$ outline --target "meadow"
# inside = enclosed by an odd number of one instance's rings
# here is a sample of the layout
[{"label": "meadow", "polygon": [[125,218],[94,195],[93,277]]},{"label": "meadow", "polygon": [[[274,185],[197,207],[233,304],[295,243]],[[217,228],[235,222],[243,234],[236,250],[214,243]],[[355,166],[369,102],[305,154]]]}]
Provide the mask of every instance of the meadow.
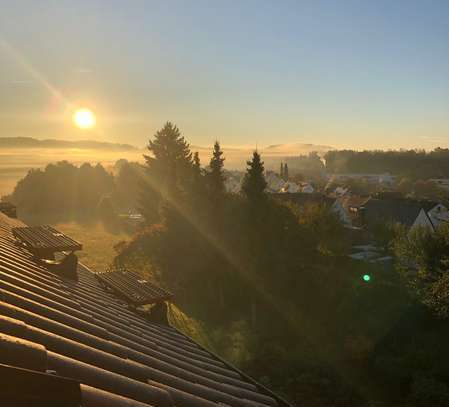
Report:
[{"label": "meadow", "polygon": [[99,222],[86,224],[74,222],[64,222],[55,224],[54,227],[83,244],[83,250],[77,253],[79,260],[93,271],[98,272],[104,271],[111,263],[116,255],[114,247],[117,243],[130,239],[129,235],[122,233],[113,233],[105,229],[102,223]]}]

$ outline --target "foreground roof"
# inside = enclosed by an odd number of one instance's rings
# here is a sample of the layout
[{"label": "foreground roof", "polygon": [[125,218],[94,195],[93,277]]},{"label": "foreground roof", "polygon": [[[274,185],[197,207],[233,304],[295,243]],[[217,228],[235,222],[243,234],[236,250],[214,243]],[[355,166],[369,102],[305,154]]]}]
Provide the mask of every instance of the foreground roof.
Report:
[{"label": "foreground roof", "polygon": [[[24,225],[0,213],[0,372],[4,386],[0,389],[0,401],[13,400],[19,390],[23,397],[31,397],[33,403],[26,405],[91,406],[159,406],[163,407],[182,406],[236,406],[240,407],[267,406],[284,406],[288,404],[265,388],[200,346],[172,327],[153,323],[136,313],[124,303],[102,288],[92,272],[83,265],[78,265],[78,281],[64,279],[39,265],[27,250],[15,244],[10,228]],[[12,401],[8,405],[20,405]]]}]

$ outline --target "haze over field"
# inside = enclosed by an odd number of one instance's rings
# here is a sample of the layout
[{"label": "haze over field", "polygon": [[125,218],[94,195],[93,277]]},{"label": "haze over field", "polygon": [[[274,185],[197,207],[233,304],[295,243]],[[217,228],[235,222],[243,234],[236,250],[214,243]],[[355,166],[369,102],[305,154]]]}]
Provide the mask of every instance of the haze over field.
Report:
[{"label": "haze over field", "polygon": [[[18,181],[32,168],[42,168],[49,164],[57,161],[66,160],[77,165],[87,162],[94,164],[101,163],[107,168],[112,167],[117,160],[122,159],[143,163],[143,155],[148,153],[145,148],[119,144],[89,141],[40,140],[29,138],[0,138],[0,196],[11,192]],[[280,161],[284,158],[301,154],[306,154],[313,151],[324,152],[332,147],[301,143],[293,143],[258,147],[263,154],[267,169],[278,169]],[[230,170],[236,169],[243,170],[246,164],[246,160],[250,157],[255,146],[223,146],[226,153],[225,167]],[[212,147],[198,146],[192,146],[192,151],[198,151],[202,162],[207,163],[210,157]]]}]

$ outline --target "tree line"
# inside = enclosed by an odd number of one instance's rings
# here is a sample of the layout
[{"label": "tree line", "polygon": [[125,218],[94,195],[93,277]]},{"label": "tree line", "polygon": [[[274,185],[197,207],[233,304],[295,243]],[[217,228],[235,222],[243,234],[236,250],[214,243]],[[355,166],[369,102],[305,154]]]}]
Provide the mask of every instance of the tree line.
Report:
[{"label": "tree line", "polygon": [[449,178],[449,149],[437,148],[429,152],[422,150],[408,150],[386,151],[377,150],[371,151],[340,150],[330,151],[325,154],[326,170],[331,173],[384,173],[388,172],[395,175],[399,175],[416,179],[439,178]]},{"label": "tree line", "polygon": [[88,163],[77,166],[65,161],[47,165],[44,169],[31,169],[25,177],[18,182],[11,195],[5,198],[17,205],[22,215],[31,214],[37,216],[53,215],[61,219],[82,218],[87,219],[98,215],[105,211],[126,211],[135,208],[141,186],[144,181],[145,175],[143,167],[136,163],[130,163],[125,160],[119,160],[111,171],[106,170],[101,164],[92,165]]}]

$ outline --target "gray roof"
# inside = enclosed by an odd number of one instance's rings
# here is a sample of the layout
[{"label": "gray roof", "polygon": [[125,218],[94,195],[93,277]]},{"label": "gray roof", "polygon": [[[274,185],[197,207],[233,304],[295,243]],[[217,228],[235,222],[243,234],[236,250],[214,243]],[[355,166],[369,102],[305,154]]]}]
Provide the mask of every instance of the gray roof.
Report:
[{"label": "gray roof", "polygon": [[329,206],[332,206],[336,200],[336,198],[329,197],[321,193],[307,193],[299,192],[297,193],[275,193],[270,195],[273,197],[285,201],[291,202],[296,204],[302,206],[309,204],[317,204]]},{"label": "gray roof", "polygon": [[[11,383],[17,385],[16,376],[22,380],[24,394],[31,391],[44,397],[64,398],[59,405],[96,406],[164,406],[198,406],[211,407],[221,405],[244,407],[289,405],[265,388],[214,355],[174,328],[148,321],[102,287],[91,271],[82,265],[78,265],[78,281],[68,280],[50,272],[34,260],[32,255],[24,248],[15,244],[11,231],[12,227],[24,225],[20,222],[0,214],[0,367],[9,371],[8,377]],[[6,392],[11,392],[10,385],[0,388],[0,400],[6,400]],[[71,391],[56,391],[65,387]]]},{"label": "gray roof", "polygon": [[364,219],[365,223],[371,223],[380,220],[390,220],[411,227],[423,208],[426,213],[429,211],[439,203],[432,201],[406,199],[408,198],[394,199],[382,199],[370,198],[364,205]]}]

